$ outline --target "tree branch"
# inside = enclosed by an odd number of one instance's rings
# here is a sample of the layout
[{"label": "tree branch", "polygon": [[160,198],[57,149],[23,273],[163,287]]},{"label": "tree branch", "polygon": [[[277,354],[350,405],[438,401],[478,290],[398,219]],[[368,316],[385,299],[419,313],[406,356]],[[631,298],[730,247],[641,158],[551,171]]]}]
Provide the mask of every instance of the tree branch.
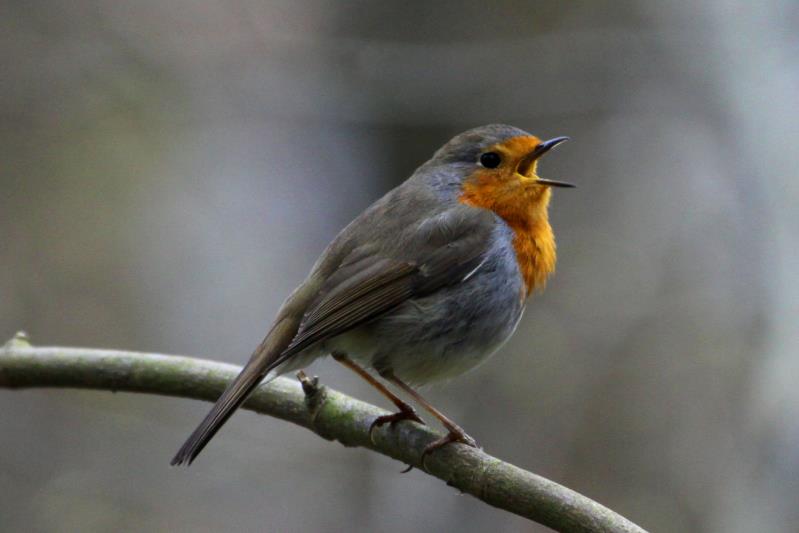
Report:
[{"label": "tree branch", "polygon": [[[30,346],[23,332],[0,348],[0,388],[56,387],[96,389],[146,393],[215,401],[229,382],[237,375],[240,369],[233,365],[186,357],[95,349]],[[468,493],[489,504],[535,521],[560,531],[601,532],[643,532],[641,528],[605,507],[563,486],[495,458],[479,450],[459,444],[447,446],[428,456],[425,461],[426,471],[461,491]],[[425,445],[440,436],[428,427],[406,422],[374,429],[372,442],[368,436],[371,422],[386,411],[306,379],[301,383],[285,378],[279,378],[268,385],[259,387],[244,405],[246,409],[276,417],[305,427],[326,439],[339,441],[346,446],[361,446],[416,467]]]}]

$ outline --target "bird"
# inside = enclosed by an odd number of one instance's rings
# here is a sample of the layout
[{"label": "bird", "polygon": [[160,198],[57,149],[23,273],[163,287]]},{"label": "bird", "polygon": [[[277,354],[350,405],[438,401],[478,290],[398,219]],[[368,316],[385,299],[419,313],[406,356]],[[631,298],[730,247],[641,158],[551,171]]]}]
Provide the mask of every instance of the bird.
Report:
[{"label": "bird", "polygon": [[479,365],[500,348],[516,330],[529,297],[544,287],[556,264],[556,243],[548,215],[552,189],[575,187],[571,183],[538,177],[538,159],[569,137],[543,140],[521,129],[502,123],[473,128],[450,139],[406,180],[367,208],[338,234],[319,257],[305,280],[292,292],[280,308],[269,331],[245,365],[172,459],[171,465],[191,464],[215,434],[260,383],[267,383],[282,374],[301,369],[327,354],[366,380],[396,406],[397,412],[376,418],[370,429],[407,420],[425,423],[413,408],[383,382],[406,394],[442,423],[448,433],[427,445],[421,458],[454,441],[476,447],[476,440],[421,396],[417,389],[422,385],[451,379]]}]

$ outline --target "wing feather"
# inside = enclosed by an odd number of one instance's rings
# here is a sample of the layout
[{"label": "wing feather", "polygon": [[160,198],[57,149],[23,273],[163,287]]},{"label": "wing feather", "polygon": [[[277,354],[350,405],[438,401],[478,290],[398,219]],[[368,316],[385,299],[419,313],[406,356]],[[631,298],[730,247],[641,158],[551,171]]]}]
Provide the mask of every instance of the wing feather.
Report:
[{"label": "wing feather", "polygon": [[326,340],[374,319],[410,299],[428,294],[444,286],[465,281],[485,264],[486,254],[490,247],[494,218],[478,213],[471,207],[467,212],[461,208],[443,214],[415,232],[416,240],[394,250],[358,248],[351,253],[356,258],[342,260],[344,267],[329,279],[314,304],[306,314],[294,339],[278,359],[277,364],[316,343]]}]

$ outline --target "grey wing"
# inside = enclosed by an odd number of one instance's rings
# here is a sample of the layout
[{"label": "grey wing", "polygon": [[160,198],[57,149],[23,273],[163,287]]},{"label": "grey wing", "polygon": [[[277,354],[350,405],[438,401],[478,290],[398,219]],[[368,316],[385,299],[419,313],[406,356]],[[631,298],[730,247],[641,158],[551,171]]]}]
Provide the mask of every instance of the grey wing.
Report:
[{"label": "grey wing", "polygon": [[331,338],[379,316],[409,299],[429,294],[442,287],[464,281],[481,265],[490,246],[497,218],[490,212],[466,206],[458,206],[430,219],[409,231],[410,237],[403,239],[400,235],[390,246],[367,243],[352,250],[335,272],[330,275],[306,314],[293,341],[275,362],[275,366],[315,343]]}]

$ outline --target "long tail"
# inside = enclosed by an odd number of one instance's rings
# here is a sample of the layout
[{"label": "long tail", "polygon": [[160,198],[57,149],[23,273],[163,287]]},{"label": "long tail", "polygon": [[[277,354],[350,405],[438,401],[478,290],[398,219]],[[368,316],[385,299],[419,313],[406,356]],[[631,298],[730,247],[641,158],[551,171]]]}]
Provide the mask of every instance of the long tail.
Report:
[{"label": "long tail", "polygon": [[190,465],[196,457],[241,404],[246,400],[254,389],[260,384],[264,377],[276,377],[276,372],[271,376],[267,375],[271,368],[258,368],[258,361],[251,360],[234,380],[226,389],[200,424],[188,438],[171,461],[170,465]]},{"label": "long tail", "polygon": [[289,297],[278,312],[274,323],[241,372],[225,390],[207,415],[186,441],[171,461],[171,465],[190,464],[241,404],[245,401],[262,380],[270,381],[286,368],[280,365],[298,353],[299,347],[291,347],[292,341],[296,335],[308,305],[317,295],[323,279],[320,274],[312,273]]},{"label": "long tail", "polygon": [[233,382],[229,385],[203,420],[186,441],[171,461],[171,465],[190,464],[233,413],[249,396],[263,379],[270,380],[277,376],[277,372],[272,372],[291,354],[284,351],[296,332],[299,320],[296,316],[290,315],[278,320],[275,325],[253,354],[248,362]]}]

